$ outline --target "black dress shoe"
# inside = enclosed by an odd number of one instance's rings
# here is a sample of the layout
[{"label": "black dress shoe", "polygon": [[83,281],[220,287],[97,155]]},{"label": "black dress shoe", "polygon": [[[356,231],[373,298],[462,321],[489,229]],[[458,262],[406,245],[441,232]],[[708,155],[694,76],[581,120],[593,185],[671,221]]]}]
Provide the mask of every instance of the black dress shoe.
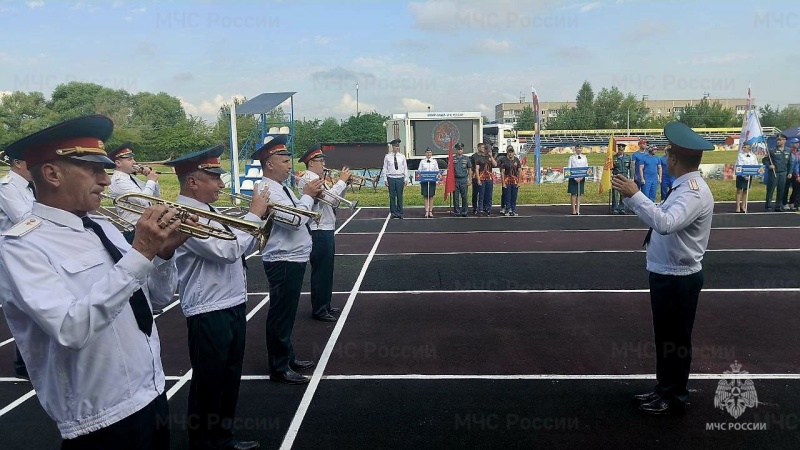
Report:
[{"label": "black dress shoe", "polygon": [[281,373],[270,373],[270,380],[273,381],[286,384],[295,385],[306,384],[310,382],[310,378],[299,374],[294,371],[290,369],[285,372]]},{"label": "black dress shoe", "polygon": [[341,309],[339,308],[329,307],[328,310],[329,314],[337,314],[341,312]]},{"label": "black dress shoe", "polygon": [[310,369],[315,367],[316,363],[312,361],[299,360],[295,360],[289,363],[289,368],[295,371],[300,371]]},{"label": "black dress shoe", "polygon": [[685,405],[678,401],[672,401],[664,397],[659,397],[659,398],[648,403],[642,404],[639,408],[640,412],[650,415],[662,416],[665,415],[680,415],[685,413]]},{"label": "black dress shoe", "polygon": [[230,450],[253,450],[260,449],[260,444],[256,441],[237,441],[225,447],[225,449]]},{"label": "black dress shoe", "polygon": [[654,392],[649,392],[642,394],[634,395],[633,399],[635,402],[642,403],[648,403],[653,401],[659,398],[659,394],[658,394]]},{"label": "black dress shoe", "polygon": [[326,314],[318,315],[313,315],[313,319],[320,321],[329,322],[336,322],[337,318],[329,313],[324,313]]}]

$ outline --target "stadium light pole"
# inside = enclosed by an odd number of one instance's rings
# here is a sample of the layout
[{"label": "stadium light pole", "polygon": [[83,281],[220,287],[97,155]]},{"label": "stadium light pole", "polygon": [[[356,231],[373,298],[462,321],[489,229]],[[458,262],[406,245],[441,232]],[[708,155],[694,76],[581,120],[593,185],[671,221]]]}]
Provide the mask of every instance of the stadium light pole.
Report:
[{"label": "stadium light pole", "polygon": [[630,136],[630,106],[628,106],[627,109],[627,135]]},{"label": "stadium light pole", "polygon": [[360,116],[359,115],[359,84],[357,81],[356,86],[356,117]]}]

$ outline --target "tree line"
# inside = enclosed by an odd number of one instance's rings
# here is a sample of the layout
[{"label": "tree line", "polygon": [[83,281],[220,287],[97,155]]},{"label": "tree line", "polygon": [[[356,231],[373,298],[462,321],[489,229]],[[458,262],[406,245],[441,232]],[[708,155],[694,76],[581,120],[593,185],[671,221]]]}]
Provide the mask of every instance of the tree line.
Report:
[{"label": "tree line", "polygon": [[[70,118],[97,113],[109,116],[115,122],[115,130],[106,147],[111,148],[130,140],[140,160],[160,160],[220,144],[229,145],[229,121],[230,105],[222,105],[214,121],[187,114],[179,99],[166,93],[141,92],[132,94],[122,89],[116,90],[92,83],[70,82],[56,87],[48,100],[43,93],[16,91],[0,98],[0,148],[24,136]],[[547,123],[548,129],[593,129],[626,128],[629,120],[631,128],[661,128],[673,118],[650,118],[645,104],[632,93],[624,94],[616,87],[604,88],[595,96],[590,84],[585,81],[576,95],[576,108],[563,107]],[[294,120],[295,152],[302,153],[314,142],[381,142],[386,140],[385,123],[390,117],[374,111],[351,116],[344,121],[332,117]],[[693,127],[738,127],[742,120],[730,109],[704,99],[697,105],[685,108],[678,119]],[[785,129],[800,124],[800,110],[796,108],[777,109],[765,104],[760,110],[761,124]],[[237,138],[240,149],[249,138],[253,146],[260,137],[260,126],[255,116],[245,115],[237,117]],[[525,107],[516,126],[522,130],[532,130],[535,120],[531,107]],[[268,113],[268,124],[280,124],[289,122],[288,116],[280,107]]]},{"label": "tree line", "polygon": [[[555,116],[546,121],[546,129],[563,130],[609,129],[634,128],[662,128],[667,123],[676,119],[692,127],[740,127],[743,119],[731,108],[726,108],[718,101],[710,101],[706,97],[695,105],[684,107],[680,113],[658,117],[649,115],[645,102],[632,93],[624,94],[614,85],[609,89],[604,87],[595,95],[590,82],[584,81],[576,96],[576,106],[572,107],[565,105],[558,109]],[[779,110],[768,104],[758,109],[762,126],[784,129],[800,125],[800,108],[786,108]],[[517,130],[534,130],[535,116],[530,106],[526,106],[520,114],[516,126]]]},{"label": "tree line", "polygon": [[[72,82],[56,86],[49,100],[40,92],[15,91],[0,98],[0,149],[27,135],[67,119],[92,114],[102,114],[110,117],[115,123],[114,133],[106,144],[107,148],[112,148],[126,141],[131,141],[138,160],[160,160],[221,144],[229,147],[230,125],[230,105],[222,105],[214,121],[207,121],[200,117],[187,114],[178,98],[163,92],[157,93],[143,92],[132,94],[122,89],[116,90],[92,83]],[[295,120],[295,151],[302,154],[313,142],[380,142],[386,139],[384,123],[389,117],[373,112],[351,116],[343,121],[333,118]],[[255,115],[239,115],[237,119],[237,139],[240,149],[250,135],[260,139],[260,126]],[[290,118],[280,107],[268,113],[268,124],[286,123]]]}]

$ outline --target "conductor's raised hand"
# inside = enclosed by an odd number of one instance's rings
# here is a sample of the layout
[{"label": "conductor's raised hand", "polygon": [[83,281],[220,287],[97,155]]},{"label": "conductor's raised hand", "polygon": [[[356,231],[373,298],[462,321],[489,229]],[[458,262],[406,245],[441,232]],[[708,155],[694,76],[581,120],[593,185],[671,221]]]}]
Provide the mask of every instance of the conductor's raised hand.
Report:
[{"label": "conductor's raised hand", "polygon": [[261,218],[265,217],[269,207],[270,191],[268,187],[256,186],[254,189],[254,194],[251,200],[250,205],[249,212],[252,213]]},{"label": "conductor's raised hand", "polygon": [[639,189],[636,183],[632,180],[622,175],[613,175],[611,182],[613,188],[621,193],[625,198],[630,197],[640,190]]},{"label": "conductor's raised hand", "polygon": [[344,167],[340,172],[340,180],[346,183],[350,182],[351,175],[351,171],[348,167]]},{"label": "conductor's raised hand", "polygon": [[307,182],[303,188],[303,194],[308,195],[312,197],[318,197],[322,192],[324,188],[323,185],[323,180],[320,178]]}]

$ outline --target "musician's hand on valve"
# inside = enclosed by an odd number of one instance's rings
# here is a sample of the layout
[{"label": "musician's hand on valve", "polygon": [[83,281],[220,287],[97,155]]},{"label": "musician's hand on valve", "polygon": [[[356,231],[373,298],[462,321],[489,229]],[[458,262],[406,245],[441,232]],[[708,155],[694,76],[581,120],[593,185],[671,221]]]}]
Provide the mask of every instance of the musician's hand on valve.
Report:
[{"label": "musician's hand on valve", "polygon": [[322,193],[323,189],[323,179],[319,178],[305,184],[303,188],[303,194],[308,195],[312,197],[318,197]]},{"label": "musician's hand on valve", "polygon": [[164,242],[177,228],[181,223],[175,216],[175,210],[172,210],[165,205],[160,204],[148,207],[144,210],[135,227],[135,233],[132,247],[146,257],[151,260],[161,252]]},{"label": "musician's hand on valve", "polygon": [[156,171],[149,167],[145,166],[143,166],[143,170],[144,174],[149,181],[157,181],[158,179],[158,175]]},{"label": "musician's hand on valve", "polygon": [[178,227],[182,224],[191,227],[197,227],[200,223],[199,217],[193,214],[178,220],[177,216],[174,216],[174,221],[172,218],[169,226],[163,230],[169,232],[168,236],[162,242],[161,250],[156,254],[161,258],[167,260],[172,258],[175,250],[188,240],[191,236],[178,230]]},{"label": "musician's hand on valve", "polygon": [[270,192],[269,188],[265,187],[257,186],[254,191],[254,194],[250,203],[249,213],[250,212],[261,218],[265,217],[269,206]]}]

